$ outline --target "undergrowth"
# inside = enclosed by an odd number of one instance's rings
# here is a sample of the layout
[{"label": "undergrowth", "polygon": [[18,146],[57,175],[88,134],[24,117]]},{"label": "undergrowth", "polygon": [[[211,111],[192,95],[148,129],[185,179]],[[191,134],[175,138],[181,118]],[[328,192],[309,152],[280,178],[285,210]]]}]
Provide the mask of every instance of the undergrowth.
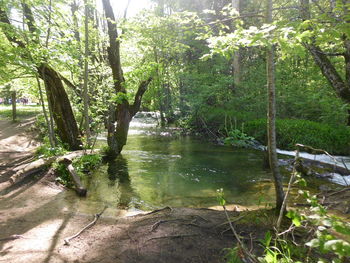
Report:
[{"label": "undergrowth", "polygon": [[[346,155],[350,154],[350,131],[349,127],[343,126],[333,126],[326,124],[304,120],[290,119],[276,120],[276,127],[277,147],[286,150],[294,150],[294,146],[298,143],[306,145],[311,145],[315,148],[323,149],[333,154]],[[252,136],[262,144],[266,145],[267,137],[266,119],[259,119],[245,123],[245,131],[248,135]]]}]

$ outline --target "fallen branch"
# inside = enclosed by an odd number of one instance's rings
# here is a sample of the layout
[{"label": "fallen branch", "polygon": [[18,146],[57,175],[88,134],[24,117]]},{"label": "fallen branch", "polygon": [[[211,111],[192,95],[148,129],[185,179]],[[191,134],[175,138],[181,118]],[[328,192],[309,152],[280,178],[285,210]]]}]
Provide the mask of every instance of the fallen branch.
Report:
[{"label": "fallen branch", "polygon": [[214,227],[217,228],[223,226],[230,223],[230,222],[232,223],[236,222],[240,220],[246,216],[246,214],[245,214],[243,215],[242,215],[232,220],[227,221],[216,226]]},{"label": "fallen branch", "polygon": [[[151,228],[150,232],[152,232],[156,230],[159,226],[161,224],[170,222],[179,221],[188,221],[187,219],[183,219],[179,218],[179,219],[160,220],[155,223],[151,226]],[[197,219],[193,219],[195,220],[191,220],[190,223],[183,223],[183,225],[189,225],[199,227],[201,227],[193,222]]]},{"label": "fallen branch", "polygon": [[350,190],[350,187],[346,187],[348,188],[345,188],[341,190],[331,193],[325,196],[327,196],[328,197],[339,194],[340,193],[345,192]]},{"label": "fallen branch", "polygon": [[232,224],[230,219],[226,208],[224,204],[223,207],[227,219],[231,230],[233,233],[238,243],[239,250],[240,249],[241,249],[243,253],[243,256],[246,256],[246,258],[248,261],[249,262],[257,263],[258,261],[254,255],[246,248],[244,243],[242,241],[240,237],[235,230]]},{"label": "fallen branch", "polygon": [[148,213],[144,214],[144,217],[146,215],[150,215],[156,213],[161,212],[165,210],[170,210],[171,213],[172,209],[172,208],[168,206],[160,209],[158,209],[154,210]]},{"label": "fallen branch", "polygon": [[83,228],[77,233],[76,234],[65,239],[64,240],[64,245],[70,245],[69,241],[70,242],[73,239],[77,237],[82,234],[85,230],[93,226],[97,221],[103,213],[107,208],[107,206],[105,206],[103,210],[99,213],[94,215],[94,220],[87,225]]},{"label": "fallen branch", "polygon": [[75,190],[79,196],[86,196],[87,192],[87,190],[83,185],[81,182],[80,178],[75,170],[75,169],[72,164],[72,160],[71,160],[67,158],[60,162],[64,164],[67,166],[67,169],[73,180],[75,186]]},{"label": "fallen branch", "polygon": [[4,238],[2,238],[0,240],[1,241],[9,241],[18,239],[23,238],[25,237],[23,235],[19,235],[15,234],[8,237]]},{"label": "fallen branch", "polygon": [[159,239],[168,238],[180,238],[187,237],[200,236],[200,234],[185,234],[181,235],[174,235],[164,236],[154,237],[147,240],[144,242],[147,242],[151,240]]}]

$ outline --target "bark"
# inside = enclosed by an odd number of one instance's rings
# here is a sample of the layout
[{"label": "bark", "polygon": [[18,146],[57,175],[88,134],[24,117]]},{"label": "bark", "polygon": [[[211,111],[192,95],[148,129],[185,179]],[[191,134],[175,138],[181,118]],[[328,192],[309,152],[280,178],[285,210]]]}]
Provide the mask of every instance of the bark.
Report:
[{"label": "bark", "polygon": [[[268,102],[268,144],[269,162],[272,173],[274,178],[274,182],[276,195],[276,209],[277,211],[281,210],[284,198],[284,196],[282,176],[279,170],[278,163],[276,148],[276,127],[275,123],[276,117],[275,81],[275,69],[274,58],[275,54],[274,47],[273,45],[267,48],[267,53],[266,57],[267,63],[267,80]],[[267,23],[272,23],[272,0],[267,0]]]},{"label": "bark", "polygon": [[[130,105],[126,98],[124,99],[116,105],[110,104],[107,125],[108,134],[107,140],[109,148],[108,154],[111,158],[119,155],[126,143],[130,121],[140,108],[142,97],[147,88],[148,85],[152,79],[150,77],[148,80],[141,82],[135,96],[134,104]],[[109,0],[103,0],[102,2],[107,21],[109,41],[108,56],[109,63],[112,70],[112,75],[114,83],[114,89],[117,94],[126,94],[126,91],[124,87],[124,77],[121,65],[120,54],[120,42],[118,38],[117,25],[111,5]]]},{"label": "bark", "polygon": [[85,9],[85,50],[84,71],[84,85],[83,90],[84,110],[84,117],[85,131],[87,143],[88,148],[90,144],[90,137],[89,116],[89,104],[88,83],[88,67],[89,47],[89,41],[88,14],[88,7],[87,2],[86,0],[84,1]]},{"label": "bark", "polygon": [[16,109],[16,105],[17,95],[15,90],[11,92],[11,96],[12,108],[12,117],[13,121],[16,121],[17,115]]},{"label": "bark", "polygon": [[78,128],[70,103],[67,93],[66,93],[61,79],[58,73],[53,69],[49,66],[45,64],[41,64],[38,68],[38,72],[40,77],[44,80],[48,101],[51,106],[54,121],[55,121],[58,131],[58,133],[63,143],[66,143],[70,151],[71,150],[77,150],[81,149],[82,145]]},{"label": "bark", "polygon": [[67,169],[70,175],[75,186],[75,190],[78,195],[81,196],[86,196],[87,192],[87,190],[83,185],[75,169],[72,164],[72,160],[68,159],[66,159],[62,162],[67,165]]},{"label": "bark", "polygon": [[[240,84],[240,79],[241,69],[240,60],[241,54],[240,56],[240,51],[239,49],[234,53],[233,58],[233,65],[232,63],[233,71],[232,69],[233,75],[233,90],[235,91]],[[232,7],[238,11],[240,14],[240,0],[232,0]]]}]

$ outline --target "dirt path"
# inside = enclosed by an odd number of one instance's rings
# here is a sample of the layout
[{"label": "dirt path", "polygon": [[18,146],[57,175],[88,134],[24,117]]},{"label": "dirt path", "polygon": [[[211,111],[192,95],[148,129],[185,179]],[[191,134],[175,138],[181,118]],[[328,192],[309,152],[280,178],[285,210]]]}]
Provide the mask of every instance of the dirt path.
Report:
[{"label": "dirt path", "polygon": [[34,133],[29,130],[34,122],[35,118],[30,118],[22,121],[14,123],[14,122],[7,120],[0,120],[0,181],[1,179],[1,175],[7,172],[14,166],[24,162],[32,157],[34,149],[39,145],[35,140]]}]

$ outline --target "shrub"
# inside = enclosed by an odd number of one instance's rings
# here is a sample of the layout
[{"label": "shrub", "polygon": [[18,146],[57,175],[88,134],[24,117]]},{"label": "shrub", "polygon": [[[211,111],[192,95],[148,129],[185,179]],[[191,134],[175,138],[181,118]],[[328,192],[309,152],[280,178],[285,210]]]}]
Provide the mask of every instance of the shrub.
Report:
[{"label": "shrub", "polygon": [[[299,143],[309,145],[313,147],[325,150],[333,154],[338,154],[345,155],[350,154],[350,131],[349,127],[343,126],[336,126],[338,127],[306,120],[288,119],[276,120],[276,127],[277,147],[286,150],[295,150],[294,144]],[[246,123],[244,132],[253,137],[257,140],[266,145],[267,141],[267,125],[266,119],[257,119],[259,120],[250,121]]]}]

